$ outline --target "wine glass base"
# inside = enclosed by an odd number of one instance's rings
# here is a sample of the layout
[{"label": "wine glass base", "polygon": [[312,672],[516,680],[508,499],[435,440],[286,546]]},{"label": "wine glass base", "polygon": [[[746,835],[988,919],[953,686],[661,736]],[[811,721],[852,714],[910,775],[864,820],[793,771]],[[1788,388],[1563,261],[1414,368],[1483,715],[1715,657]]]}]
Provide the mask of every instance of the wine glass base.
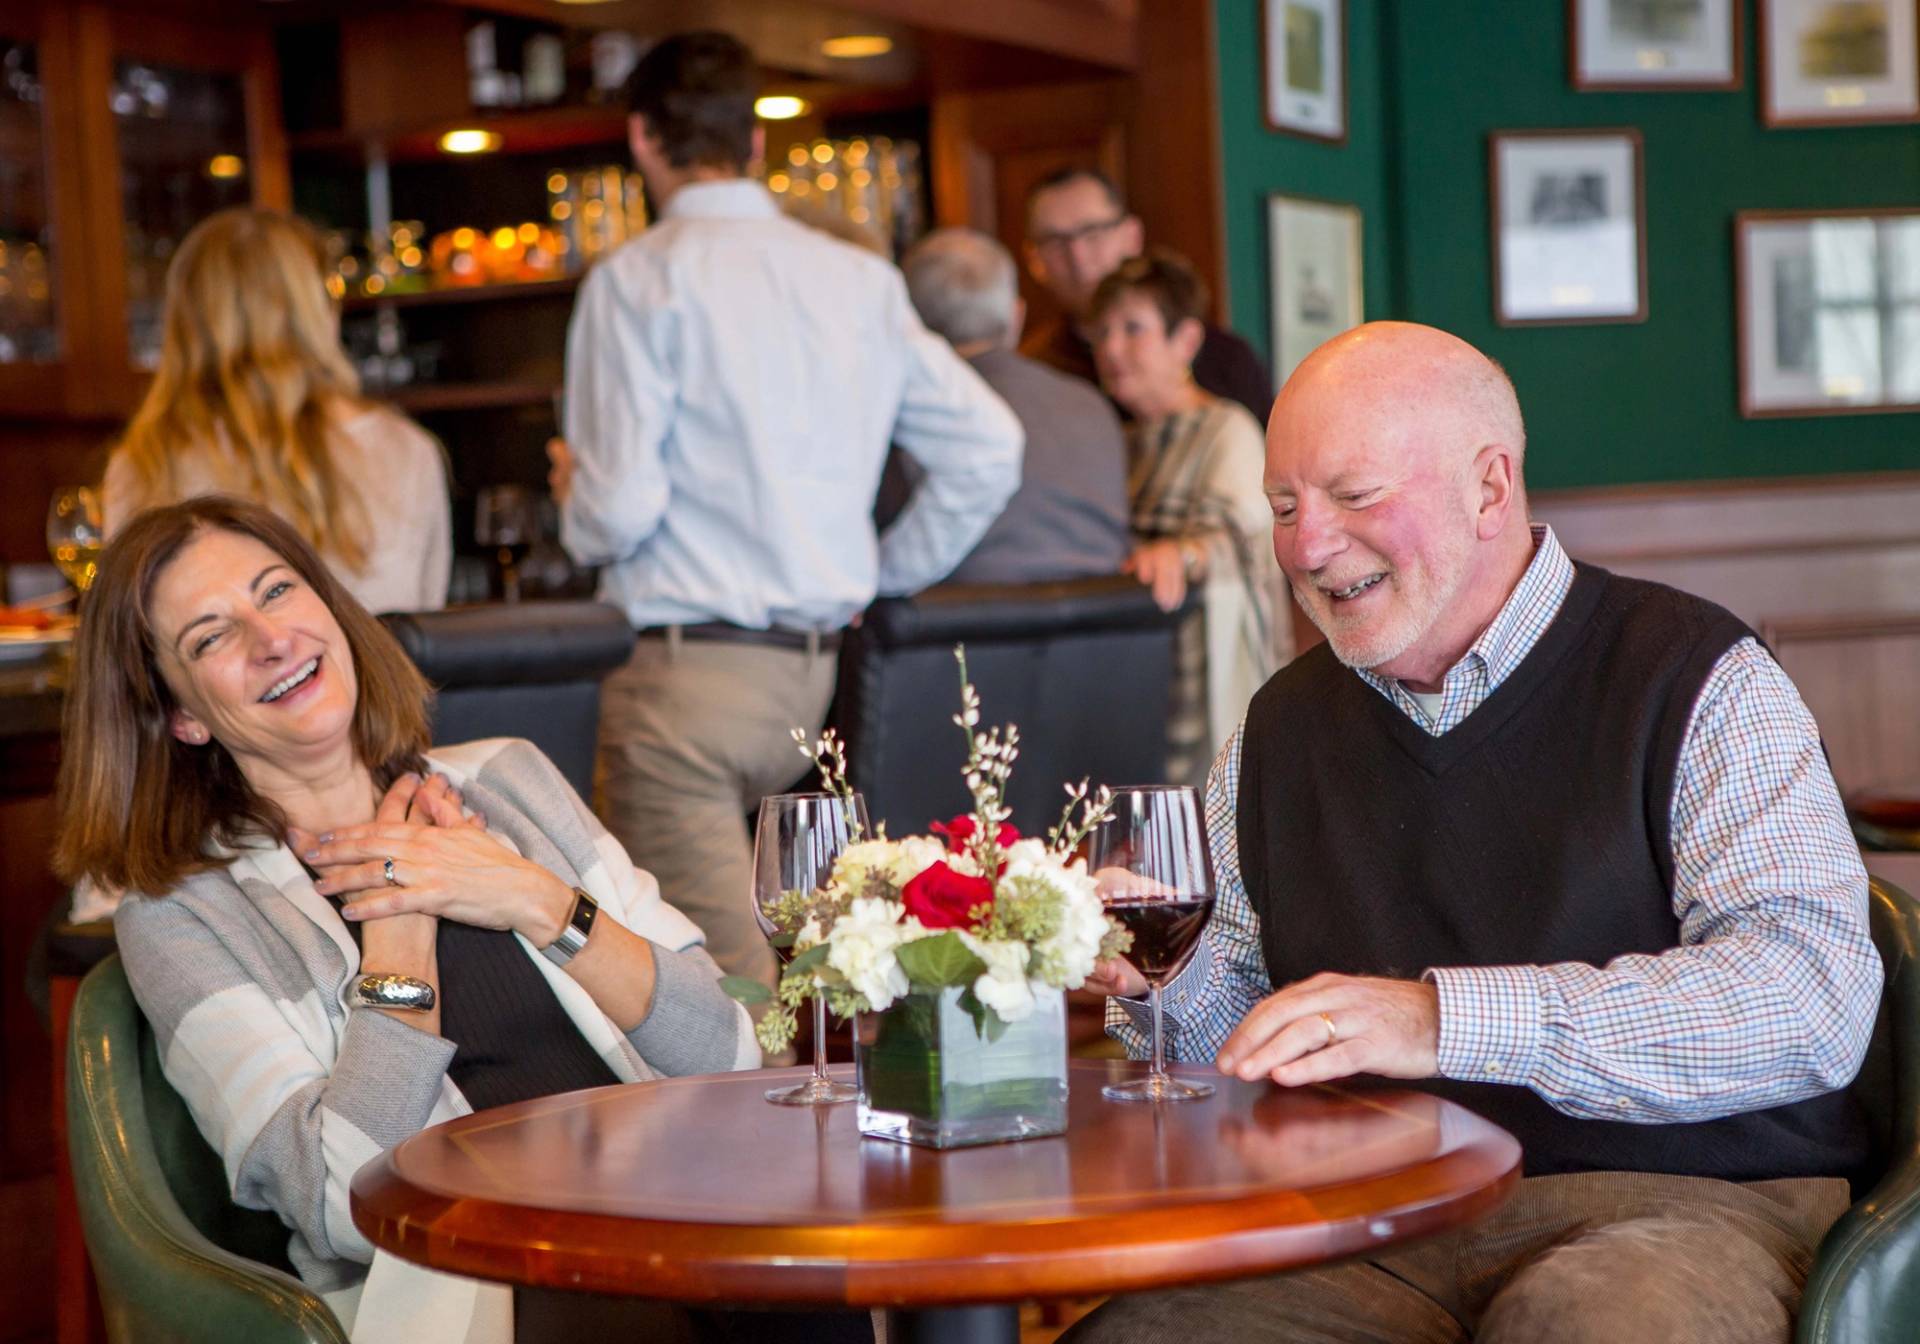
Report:
[{"label": "wine glass base", "polygon": [[769,1103],[791,1106],[831,1105],[857,1100],[859,1094],[857,1088],[847,1083],[814,1077],[795,1087],[771,1089],[764,1094]]},{"label": "wine glass base", "polygon": [[1188,1082],[1163,1074],[1150,1074],[1145,1077],[1128,1083],[1107,1085],[1102,1088],[1103,1096],[1110,1100],[1124,1102],[1180,1102],[1198,1100],[1212,1095],[1216,1089],[1212,1084],[1204,1082]]}]

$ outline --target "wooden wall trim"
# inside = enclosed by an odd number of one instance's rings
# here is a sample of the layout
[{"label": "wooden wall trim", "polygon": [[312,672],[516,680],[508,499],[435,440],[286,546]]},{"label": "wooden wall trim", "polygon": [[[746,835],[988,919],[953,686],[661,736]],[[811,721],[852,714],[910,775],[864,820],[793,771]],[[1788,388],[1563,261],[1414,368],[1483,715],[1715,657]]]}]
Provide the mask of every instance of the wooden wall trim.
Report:
[{"label": "wooden wall trim", "polygon": [[1216,321],[1231,321],[1224,218],[1223,154],[1213,0],[1152,0],[1141,10],[1139,40],[1142,54],[1129,105],[1126,182],[1130,204],[1143,221],[1150,243],[1170,247],[1186,256],[1211,289]]}]

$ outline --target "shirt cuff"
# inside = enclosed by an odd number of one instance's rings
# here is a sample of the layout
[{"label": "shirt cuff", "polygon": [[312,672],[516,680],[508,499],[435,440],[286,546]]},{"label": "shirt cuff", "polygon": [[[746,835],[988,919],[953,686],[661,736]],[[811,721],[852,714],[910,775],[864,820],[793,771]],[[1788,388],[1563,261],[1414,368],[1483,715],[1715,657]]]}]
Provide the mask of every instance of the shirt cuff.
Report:
[{"label": "shirt cuff", "polygon": [[1528,965],[1429,969],[1421,979],[1436,986],[1439,1002],[1438,1074],[1449,1079],[1524,1085],[1531,1079],[1539,1049],[1544,1014],[1539,969]]},{"label": "shirt cuff", "polygon": [[[1175,1049],[1181,1023],[1189,1014],[1190,1004],[1205,984],[1206,974],[1201,960],[1207,950],[1204,943],[1174,978],[1162,987],[1161,996],[1165,1055],[1169,1059],[1185,1059]],[[1114,996],[1109,1000],[1121,1009],[1141,1036],[1144,1050],[1151,1050],[1152,1014],[1150,997],[1133,998]]]},{"label": "shirt cuff", "polygon": [[664,1075],[675,1076],[726,1071],[735,1067],[744,1017],[734,1000],[719,989],[716,967],[704,953],[677,952],[653,942],[654,988],[647,1016],[625,1035],[647,1064]]}]

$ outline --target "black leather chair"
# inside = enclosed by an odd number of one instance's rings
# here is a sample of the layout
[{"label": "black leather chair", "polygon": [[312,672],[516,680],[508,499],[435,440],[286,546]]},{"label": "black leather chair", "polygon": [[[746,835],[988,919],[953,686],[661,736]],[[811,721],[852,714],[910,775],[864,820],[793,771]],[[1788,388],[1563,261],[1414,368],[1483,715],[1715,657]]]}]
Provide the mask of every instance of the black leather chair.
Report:
[{"label": "black leather chair", "polygon": [[847,742],[849,780],[864,793],[873,819],[896,835],[923,832],[928,823],[967,810],[971,803],[960,773],[966,754],[961,731],[951,720],[960,706],[955,644],[965,644],[970,677],[981,695],[983,725],[1017,723],[1021,748],[1007,796],[1022,833],[1040,836],[1057,820],[1065,800],[1061,784],[1089,776],[1095,784],[1153,783],[1164,777],[1167,714],[1175,629],[1182,613],[1162,613],[1142,586],[1131,577],[1117,576],[1040,585],[936,587],[915,597],[877,601],[843,643],[833,721]]},{"label": "black leather chair", "polygon": [[583,797],[591,797],[601,679],[630,656],[635,635],[622,613],[598,602],[533,602],[452,608],[439,612],[393,613],[379,617],[437,691],[433,709],[433,741],[444,744],[500,735],[528,738],[552,758]]}]

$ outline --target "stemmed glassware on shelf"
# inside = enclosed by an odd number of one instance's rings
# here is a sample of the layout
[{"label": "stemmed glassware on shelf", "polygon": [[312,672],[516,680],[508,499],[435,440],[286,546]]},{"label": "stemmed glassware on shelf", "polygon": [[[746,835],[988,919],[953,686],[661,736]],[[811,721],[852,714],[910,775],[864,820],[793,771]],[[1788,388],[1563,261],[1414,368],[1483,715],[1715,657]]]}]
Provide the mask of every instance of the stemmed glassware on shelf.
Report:
[{"label": "stemmed glassware on shelf", "polygon": [[541,522],[540,501],[536,492],[527,486],[509,484],[488,486],[478,491],[476,498],[475,538],[479,545],[493,550],[501,573],[503,601],[512,603],[520,600],[520,566],[540,536]]},{"label": "stemmed glassware on shelf", "polygon": [[[780,903],[796,893],[812,893],[825,885],[840,854],[853,842],[855,829],[862,835],[871,834],[863,797],[856,792],[844,799],[830,793],[795,793],[766,796],[759,807],[750,898],[754,918],[784,966],[795,954],[791,931],[783,930],[773,915]],[[813,1074],[806,1082],[791,1088],[769,1090],[768,1101],[786,1105],[827,1105],[856,1099],[858,1089],[828,1076],[825,1041],[827,1022],[825,997],[813,996]]]},{"label": "stemmed glassware on shelf", "polygon": [[1104,1096],[1116,1101],[1186,1101],[1213,1094],[1211,1083],[1174,1079],[1164,1063],[1161,988],[1184,967],[1209,917],[1215,899],[1210,856],[1195,789],[1184,786],[1142,786],[1114,789],[1111,819],[1089,836],[1089,863],[1107,912],[1134,935],[1127,958],[1148,982],[1152,1019],[1152,1063],[1144,1079],[1103,1087]]},{"label": "stemmed glassware on shelf", "polygon": [[64,486],[55,491],[48,509],[46,537],[49,551],[55,563],[78,592],[85,594],[95,577],[103,541],[102,513],[99,492],[90,486]]}]

